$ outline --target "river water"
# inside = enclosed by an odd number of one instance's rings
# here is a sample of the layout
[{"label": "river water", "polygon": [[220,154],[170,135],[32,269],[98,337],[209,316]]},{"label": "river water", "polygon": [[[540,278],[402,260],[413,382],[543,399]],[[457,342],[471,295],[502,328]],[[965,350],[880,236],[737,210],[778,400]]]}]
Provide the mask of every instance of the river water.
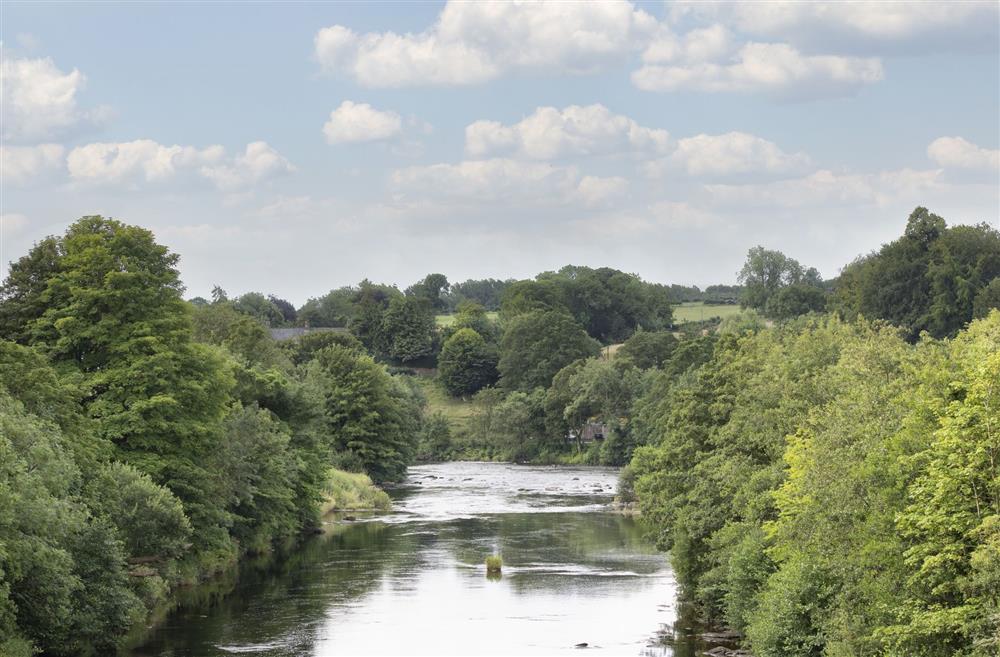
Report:
[{"label": "river water", "polygon": [[[411,467],[406,482],[391,492],[395,502],[392,513],[353,520],[329,517],[324,532],[282,558],[248,563],[222,581],[186,592],[177,608],[131,653],[132,657],[210,657],[234,655],[316,657],[351,655],[597,655],[688,656],[698,652],[691,640],[663,641],[662,630],[676,624],[676,586],[667,561],[643,538],[634,520],[609,512],[618,471],[605,468],[522,466],[508,464],[459,462]],[[503,555],[502,577],[487,579],[484,558],[494,553]]]}]

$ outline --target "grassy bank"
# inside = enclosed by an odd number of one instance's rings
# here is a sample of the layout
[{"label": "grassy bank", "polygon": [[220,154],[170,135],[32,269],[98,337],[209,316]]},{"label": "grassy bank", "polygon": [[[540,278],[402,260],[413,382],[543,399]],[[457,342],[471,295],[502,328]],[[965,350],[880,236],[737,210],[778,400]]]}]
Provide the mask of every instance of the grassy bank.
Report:
[{"label": "grassy bank", "polygon": [[438,381],[434,375],[419,375],[415,378],[427,400],[427,414],[433,414],[439,412],[446,417],[453,432],[460,433],[467,430],[469,421],[476,414],[476,404],[470,399],[455,398],[449,395]]},{"label": "grassy bank", "polygon": [[321,510],[323,514],[336,510],[369,510],[388,511],[391,507],[391,502],[388,494],[375,486],[366,474],[348,472],[332,468],[329,473],[325,489],[325,496]]}]

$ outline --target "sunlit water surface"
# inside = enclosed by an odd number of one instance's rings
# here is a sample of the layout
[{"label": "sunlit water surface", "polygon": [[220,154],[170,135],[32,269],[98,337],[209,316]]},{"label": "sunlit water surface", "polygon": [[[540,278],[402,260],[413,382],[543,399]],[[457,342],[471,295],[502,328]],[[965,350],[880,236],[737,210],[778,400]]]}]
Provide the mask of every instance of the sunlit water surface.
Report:
[{"label": "sunlit water surface", "polygon": [[[657,638],[658,631],[675,624],[675,584],[667,562],[641,535],[634,520],[609,512],[618,471],[604,468],[539,467],[489,463],[451,463],[411,467],[407,481],[393,492],[393,513],[350,522],[330,517],[326,532],[271,563],[250,563],[216,584],[191,590],[177,609],[132,652],[133,657],[295,656],[374,655],[542,655],[583,654],[576,644],[587,643],[586,652],[604,655],[694,655],[696,646],[686,643],[667,644]],[[484,558],[493,553],[503,554],[503,577],[487,579]]]}]

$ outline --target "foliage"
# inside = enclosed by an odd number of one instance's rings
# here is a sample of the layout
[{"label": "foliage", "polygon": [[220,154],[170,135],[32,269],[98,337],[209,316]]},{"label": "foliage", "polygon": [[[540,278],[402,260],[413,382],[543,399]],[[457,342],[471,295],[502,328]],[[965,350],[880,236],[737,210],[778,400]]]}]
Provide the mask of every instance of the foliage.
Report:
[{"label": "foliage", "polygon": [[843,272],[835,289],[834,308],[845,317],[863,316],[884,319],[906,330],[908,338],[913,341],[925,330],[935,337],[953,336],[975,316],[982,316],[995,302],[996,292],[986,292],[1000,275],[1000,233],[987,225],[946,227],[944,219],[919,206],[910,216],[903,237],[883,246],[878,252],[852,262]]},{"label": "foliage", "polygon": [[416,452],[415,456],[416,460],[426,462],[443,461],[452,456],[453,441],[450,423],[446,415],[438,411],[425,416],[418,435]]},{"label": "foliage", "polygon": [[668,360],[679,342],[670,331],[651,332],[640,330],[627,339],[615,355],[616,358],[626,360],[635,367],[642,369],[648,369],[662,366],[664,362]]},{"label": "foliage", "polygon": [[286,323],[285,316],[281,309],[267,297],[260,293],[254,292],[248,292],[235,299],[232,303],[233,309],[256,320],[266,327],[277,327],[282,326]]},{"label": "foliage", "polygon": [[471,328],[461,328],[445,341],[438,359],[439,378],[447,391],[454,396],[463,396],[472,394],[485,387],[494,384],[499,377],[497,370],[498,356],[496,348],[485,341],[481,335]]},{"label": "foliage", "polygon": [[669,290],[664,286],[644,282],[635,275],[608,268],[591,269],[587,267],[567,266],[558,271],[540,274],[534,281],[520,281],[510,284],[505,291],[501,305],[501,319],[505,322],[521,314],[536,311],[566,311],[586,330],[590,336],[606,344],[623,341],[641,326],[649,330],[658,330],[670,326],[672,314]]},{"label": "foliage", "polygon": [[297,326],[314,327],[347,327],[354,317],[354,303],[359,290],[349,287],[343,287],[331,291],[322,297],[309,299],[296,313],[296,322]]},{"label": "foliage", "polygon": [[531,311],[511,319],[507,325],[501,342],[498,368],[501,374],[502,386],[512,390],[530,390],[536,387],[547,388],[554,375],[565,366],[578,359],[597,355],[601,348],[566,312],[550,311]]},{"label": "foliage", "polygon": [[470,279],[460,283],[452,284],[443,298],[449,311],[456,311],[463,301],[476,302],[488,311],[499,311],[501,298],[506,287],[511,284],[513,280],[504,280],[490,279],[474,280]]},{"label": "foliage", "polygon": [[743,287],[741,301],[743,307],[757,310],[774,319],[786,319],[812,311],[821,311],[825,306],[825,294],[822,288],[822,280],[817,270],[813,268],[806,269],[796,260],[776,251],[757,246],[750,249],[745,263],[739,274],[739,281]]},{"label": "foliage", "polygon": [[307,382],[321,399],[323,428],[331,450],[347,455],[345,461],[368,473],[377,482],[401,480],[413,455],[415,435],[418,429],[419,406],[412,392],[367,356],[335,344],[316,352],[315,357],[306,367]]},{"label": "foliage", "polygon": [[436,326],[432,301],[424,296],[416,295],[392,297],[383,317],[381,332],[384,337],[385,353],[391,358],[404,363],[412,362],[433,355],[435,348]]}]

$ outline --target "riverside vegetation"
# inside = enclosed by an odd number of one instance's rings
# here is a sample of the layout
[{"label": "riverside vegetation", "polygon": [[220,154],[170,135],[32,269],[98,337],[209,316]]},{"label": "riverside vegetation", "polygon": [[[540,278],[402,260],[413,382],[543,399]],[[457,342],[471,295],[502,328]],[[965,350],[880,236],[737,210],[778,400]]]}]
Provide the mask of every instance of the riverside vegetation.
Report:
[{"label": "riverside vegetation", "polygon": [[[149,231],[101,217],[85,217],[12,264],[0,298],[0,655],[107,654],[176,587],[212,576],[246,554],[265,553],[314,529],[325,506],[385,504],[363,476],[378,484],[399,481],[412,461],[475,458],[624,465],[619,495],[640,508],[647,531],[668,551],[684,595],[711,622],[732,627],[757,655],[995,655],[1000,644],[1000,234],[985,225],[951,227],[924,208],[917,208],[899,239],[848,265],[834,281],[776,251],[752,248],[735,286],[692,288],[654,284],[617,270],[569,266],[525,281],[469,281],[455,285],[434,273],[405,290],[368,281],[310,300],[302,307],[258,293],[183,301],[176,256],[157,243]],[[724,303],[736,298],[744,310],[723,319],[674,323],[673,308],[681,302]],[[275,343],[267,328],[297,326],[346,328]],[[602,440],[585,440],[586,428],[602,426]],[[444,327],[434,320],[443,311],[453,315]]]}]

